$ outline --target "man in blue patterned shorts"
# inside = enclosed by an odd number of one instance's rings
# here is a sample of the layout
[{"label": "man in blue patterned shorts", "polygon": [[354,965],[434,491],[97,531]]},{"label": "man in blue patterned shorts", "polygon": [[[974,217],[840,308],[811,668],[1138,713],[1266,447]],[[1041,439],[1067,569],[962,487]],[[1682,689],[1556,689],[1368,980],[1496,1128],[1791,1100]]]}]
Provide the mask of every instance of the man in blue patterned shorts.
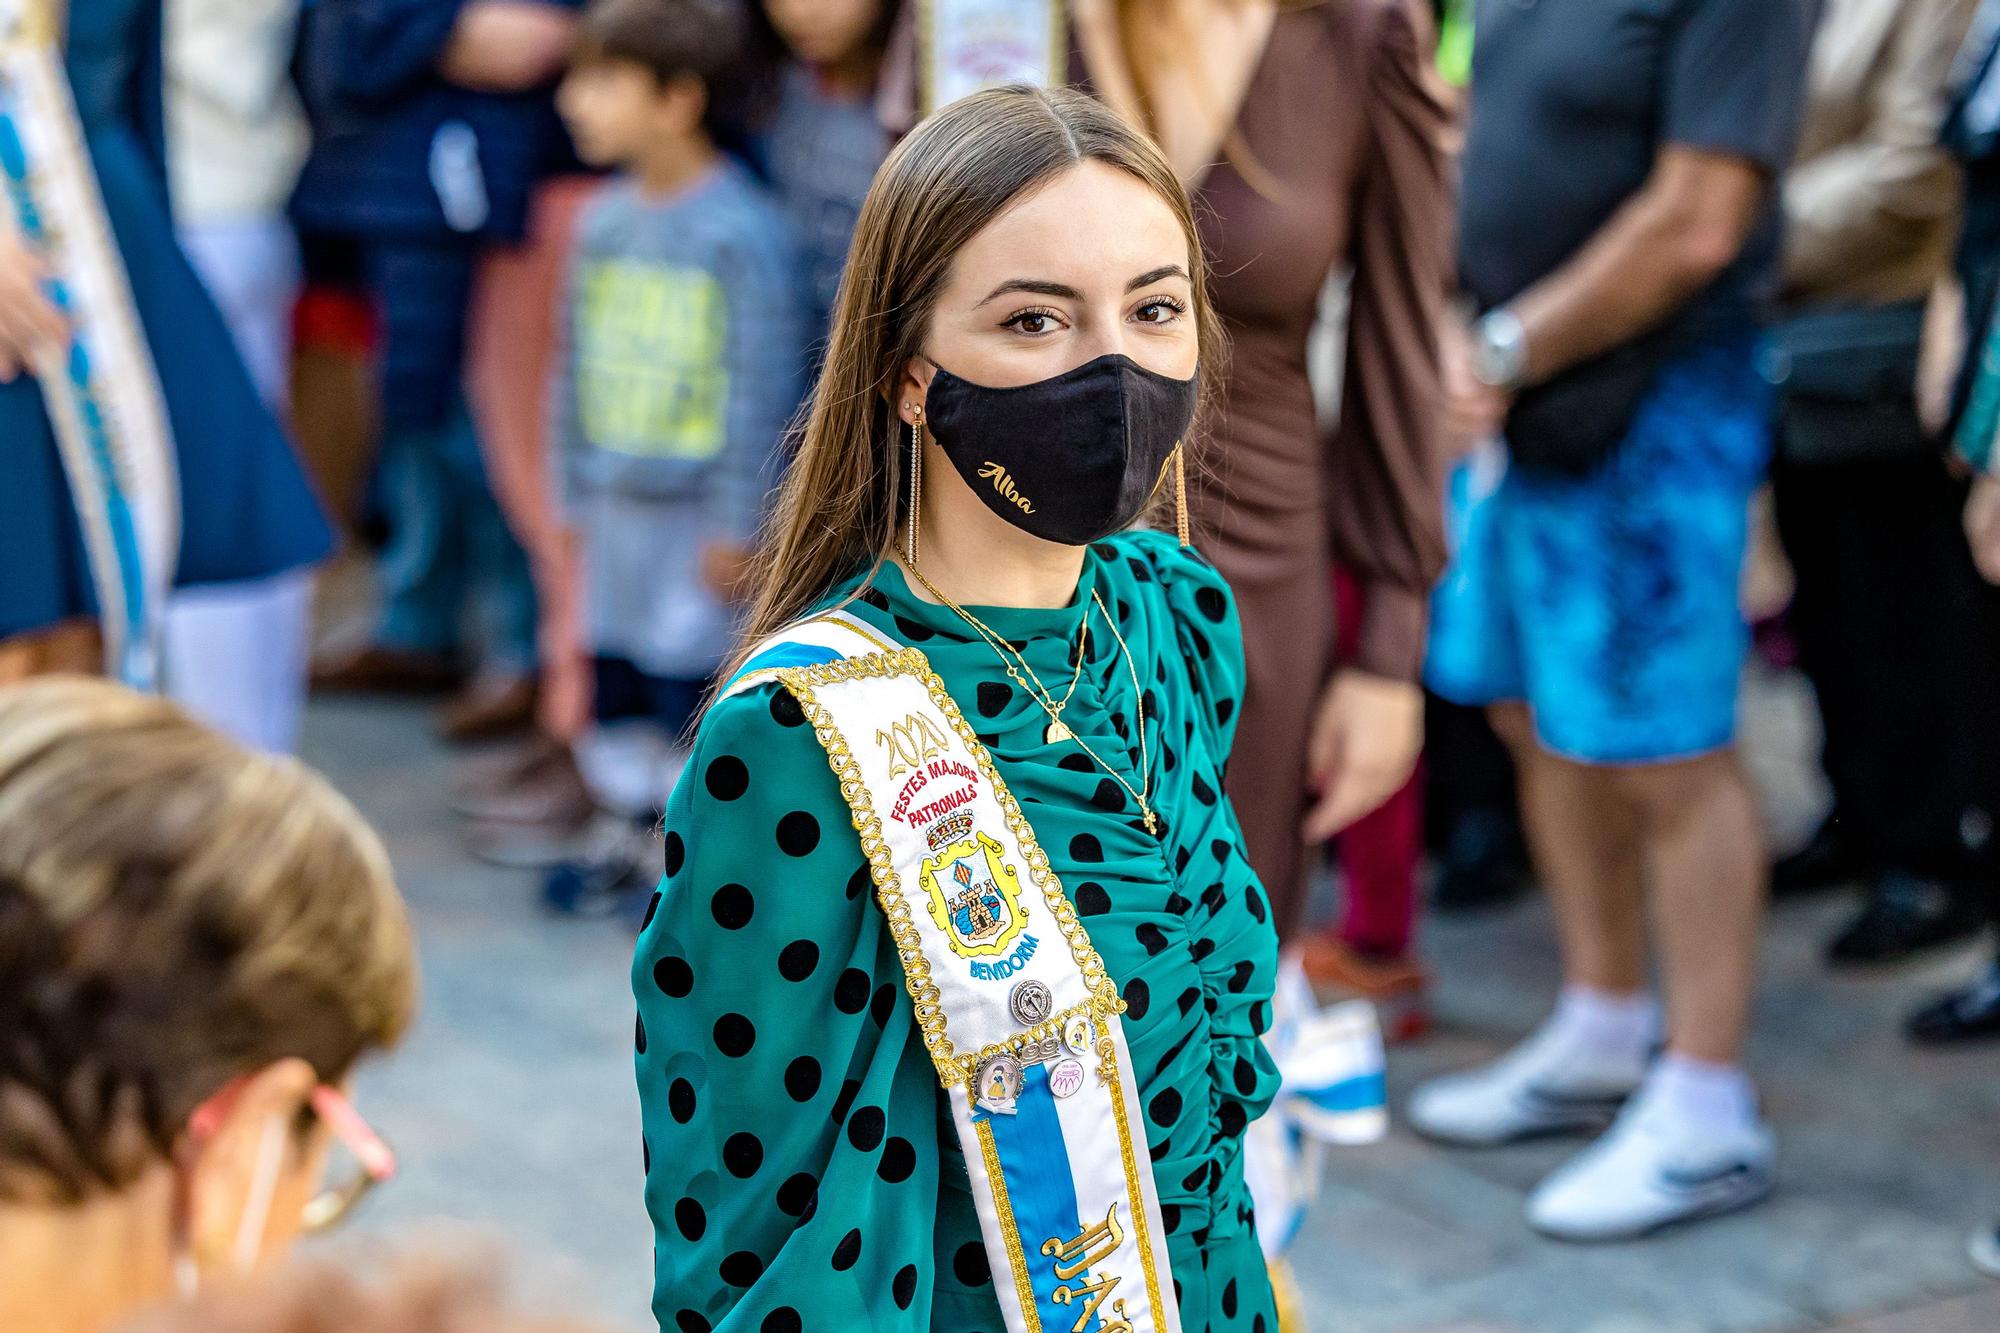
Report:
[{"label": "man in blue patterned shorts", "polygon": [[[1816,0],[1479,0],[1460,236],[1462,279],[1480,313],[1452,388],[1459,427],[1475,438],[1504,437],[1461,472],[1458,559],[1439,595],[1430,683],[1448,699],[1489,706],[1516,760],[1533,851],[1559,920],[1566,986],[1552,1018],[1497,1064],[1425,1084],[1409,1108],[1416,1127],[1439,1140],[1479,1146],[1545,1132],[1610,1130],[1532,1194],[1529,1223],[1562,1239],[1611,1239],[1743,1207],[1771,1189],[1774,1145],[1739,1059],[1748,1019],[1765,877],[1759,806],[1733,751],[1737,681],[1747,640],[1737,598],[1750,500],[1768,461],[1770,396],[1758,364],[1759,328],[1778,253],[1773,181],[1791,159]],[[1666,1022],[1647,988],[1646,908],[1657,930]]]}]

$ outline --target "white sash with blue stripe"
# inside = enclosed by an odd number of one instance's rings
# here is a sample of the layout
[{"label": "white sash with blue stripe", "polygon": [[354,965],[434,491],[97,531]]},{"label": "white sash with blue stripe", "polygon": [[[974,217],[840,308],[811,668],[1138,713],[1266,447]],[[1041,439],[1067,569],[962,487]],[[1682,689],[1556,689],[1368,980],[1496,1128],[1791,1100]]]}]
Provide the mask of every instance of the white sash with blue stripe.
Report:
[{"label": "white sash with blue stripe", "polygon": [[137,688],[155,688],[159,673],[159,620],[178,560],[180,514],[177,471],[164,401],[116,241],[111,232],[56,42],[56,0],[0,0],[0,229],[10,230],[49,261],[48,294],[71,325],[70,343],[37,357],[33,366],[54,430],[88,554],[99,605],[108,673]]},{"label": "white sash with blue stripe", "polygon": [[774,679],[796,698],[839,779],[905,972],[906,988],[957,1128],[1002,1309],[1013,1333],[1179,1333],[1180,1323],[1145,1134],[1120,1016],[1125,1006],[1016,801],[925,656],[842,611],[793,626],[759,645],[721,693],[725,697]]}]

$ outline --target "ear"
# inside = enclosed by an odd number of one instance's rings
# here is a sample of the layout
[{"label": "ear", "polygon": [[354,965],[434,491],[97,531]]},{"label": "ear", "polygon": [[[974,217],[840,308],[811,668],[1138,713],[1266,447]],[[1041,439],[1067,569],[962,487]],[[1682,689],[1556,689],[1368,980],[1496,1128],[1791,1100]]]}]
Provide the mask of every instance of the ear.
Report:
[{"label": "ear", "polygon": [[701,127],[709,105],[709,91],[701,79],[684,73],[672,79],[661,91],[664,112],[676,132],[691,133]]},{"label": "ear", "polygon": [[917,411],[926,407],[928,389],[937,368],[923,356],[915,356],[907,362],[893,390],[893,399],[896,413],[905,425],[913,424],[917,417]]},{"label": "ear", "polygon": [[[189,1232],[195,1257],[205,1266],[232,1270],[242,1262],[236,1251],[247,1225],[251,1230],[252,1259],[264,1251],[267,1236],[291,1237],[297,1230],[297,1218],[324,1162],[327,1132],[316,1124],[307,1142],[301,1143],[295,1131],[319,1081],[310,1063],[292,1056],[276,1062],[234,1085],[205,1138],[192,1148],[185,1179]],[[274,1133],[278,1141],[273,1164],[271,1143]],[[254,1196],[261,1191],[270,1191],[260,1203]],[[263,1210],[261,1221],[250,1214]]]}]

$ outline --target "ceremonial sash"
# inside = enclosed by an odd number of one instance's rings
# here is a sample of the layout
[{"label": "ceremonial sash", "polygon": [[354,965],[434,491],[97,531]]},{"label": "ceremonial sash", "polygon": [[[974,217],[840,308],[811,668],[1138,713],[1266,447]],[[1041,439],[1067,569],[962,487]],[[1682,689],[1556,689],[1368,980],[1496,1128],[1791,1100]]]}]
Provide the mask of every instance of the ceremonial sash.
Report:
[{"label": "ceremonial sash", "polygon": [[1145,1134],[1120,1018],[1124,1005],[1015,798],[925,656],[842,611],[796,625],[759,645],[721,694],[725,697],[775,679],[796,699],[837,776],[898,952],[920,1030],[951,1107],[1006,1325],[1014,1333],[1178,1333],[1180,1324]]},{"label": "ceremonial sash", "polygon": [[1056,87],[1068,82],[1069,31],[1065,0],[917,0],[919,115],[924,115],[961,98],[991,87],[1014,83]]},{"label": "ceremonial sash", "polygon": [[140,329],[127,275],[108,221],[61,59],[52,0],[0,0],[0,221],[48,263],[46,292],[71,325],[69,345],[44,351],[32,360],[77,512],[99,605],[108,673],[138,689],[158,686],[160,616],[177,564],[179,540],[178,480],[164,402],[149,348]]}]

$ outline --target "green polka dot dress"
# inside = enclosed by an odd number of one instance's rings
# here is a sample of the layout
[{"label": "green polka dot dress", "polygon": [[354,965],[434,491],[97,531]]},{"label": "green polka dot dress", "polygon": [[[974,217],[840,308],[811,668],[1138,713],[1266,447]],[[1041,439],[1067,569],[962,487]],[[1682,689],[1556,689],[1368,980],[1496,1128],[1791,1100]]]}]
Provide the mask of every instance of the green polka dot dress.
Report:
[{"label": "green polka dot dress", "polygon": [[[772,683],[723,701],[706,716],[666,816],[665,877],[639,941],[633,979],[639,1009],[637,1072],[644,1117],[647,1204],[655,1227],[655,1316],[672,1333],[1001,1333],[1003,1326],[964,1168],[859,844],[826,758],[792,698]],[[1075,646],[1088,608],[1088,652],[1065,721],[1137,788],[1141,750],[1132,676],[1090,594],[1112,611],[1137,668],[1160,832],[1148,835],[1133,799],[1073,742],[1047,743],[1047,714],[1009,681],[997,655],[949,610],[916,598],[893,565],[848,609],[928,655],[1019,800],[1130,1009],[1124,1017],[1184,1326],[1188,1333],[1278,1333],[1242,1173],[1243,1130],[1274,1096],[1279,1078],[1259,1039],[1269,1021],[1277,936],[1221,783],[1245,671],[1234,605],[1219,574],[1161,533],[1131,532],[1091,547],[1076,598],[1064,609],[971,608],[1061,697],[1076,669]]]}]

